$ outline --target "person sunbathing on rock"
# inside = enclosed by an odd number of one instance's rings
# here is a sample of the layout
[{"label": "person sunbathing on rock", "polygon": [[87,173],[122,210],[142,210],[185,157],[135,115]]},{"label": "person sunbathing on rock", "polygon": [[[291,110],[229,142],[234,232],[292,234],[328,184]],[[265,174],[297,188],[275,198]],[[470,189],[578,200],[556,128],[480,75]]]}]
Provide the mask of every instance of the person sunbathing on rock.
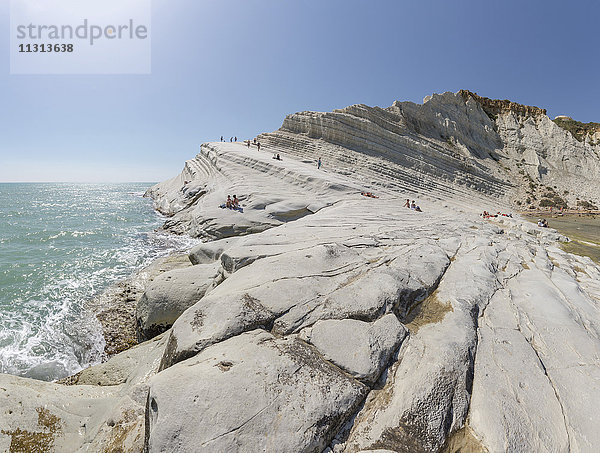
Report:
[{"label": "person sunbathing on rock", "polygon": [[410,209],[412,210],[415,210],[416,208],[416,204],[414,200],[413,199],[410,205]]},{"label": "person sunbathing on rock", "polygon": [[406,202],[403,207],[409,208],[411,207],[410,204],[410,200],[408,199],[406,199]]},{"label": "person sunbathing on rock", "polygon": [[227,198],[226,203],[226,207],[230,209],[232,209],[234,207],[233,202],[230,195],[228,195]]},{"label": "person sunbathing on rock", "polygon": [[361,195],[372,198],[378,198],[380,197],[376,196],[371,192],[361,192]]},{"label": "person sunbathing on rock", "polygon": [[232,209],[241,213],[245,212],[244,211],[240,204],[240,202],[236,194],[233,196],[232,205]]}]

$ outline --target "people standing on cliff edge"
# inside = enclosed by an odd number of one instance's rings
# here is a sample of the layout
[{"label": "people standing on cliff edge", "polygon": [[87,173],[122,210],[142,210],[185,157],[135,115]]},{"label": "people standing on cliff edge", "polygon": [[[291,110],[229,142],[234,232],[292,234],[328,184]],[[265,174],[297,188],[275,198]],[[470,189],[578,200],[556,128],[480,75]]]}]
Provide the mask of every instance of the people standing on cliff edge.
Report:
[{"label": "people standing on cliff edge", "polygon": [[234,137],[234,142],[237,142],[237,136]]},{"label": "people standing on cliff edge", "polygon": [[260,142],[257,142],[257,147],[259,152],[261,147],[261,146]]},{"label": "people standing on cliff edge", "polygon": [[321,157],[319,157],[318,160],[317,165],[318,169],[320,169],[322,164]]},{"label": "people standing on cliff edge", "polygon": [[221,136],[220,139],[221,142],[225,141],[224,140],[223,136]]}]

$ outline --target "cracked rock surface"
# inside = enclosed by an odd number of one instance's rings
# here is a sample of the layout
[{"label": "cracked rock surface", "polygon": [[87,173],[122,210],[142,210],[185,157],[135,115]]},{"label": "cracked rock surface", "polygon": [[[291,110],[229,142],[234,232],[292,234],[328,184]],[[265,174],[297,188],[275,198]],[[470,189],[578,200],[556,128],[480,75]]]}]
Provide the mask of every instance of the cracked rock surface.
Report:
[{"label": "cracked rock surface", "polygon": [[367,388],[321,358],[317,351],[307,344],[292,337],[278,339],[262,329],[242,334],[207,348],[192,358],[179,363],[153,377],[148,398],[147,425],[148,433],[147,444],[149,451],[200,451],[296,451],[321,452],[348,417],[353,413],[366,394]]}]

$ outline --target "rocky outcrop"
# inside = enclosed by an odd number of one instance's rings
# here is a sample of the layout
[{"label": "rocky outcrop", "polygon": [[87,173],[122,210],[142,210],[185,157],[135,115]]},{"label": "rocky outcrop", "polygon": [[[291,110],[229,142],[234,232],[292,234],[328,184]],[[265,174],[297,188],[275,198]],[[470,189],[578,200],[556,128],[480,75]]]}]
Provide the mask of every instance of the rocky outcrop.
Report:
[{"label": "rocky outcrop", "polygon": [[[397,102],[385,109],[356,105],[329,113],[302,112],[287,116],[280,130],[258,137],[270,148],[305,159],[316,159],[320,156],[328,169],[350,175],[370,186],[410,192],[424,192],[440,198],[448,198],[449,193],[470,200],[475,190],[482,196],[504,197],[512,187],[495,168],[493,159],[502,145],[490,120],[477,102],[466,103],[459,97],[450,93],[432,98],[420,106],[407,102]],[[439,115],[439,108],[447,109],[444,115]]]},{"label": "rocky outcrop", "polygon": [[[550,120],[544,109],[523,105],[506,100],[492,100],[462,89],[457,93],[435,94],[427,97],[422,105],[406,102],[396,102],[386,109],[357,105],[327,113],[304,112],[288,115],[278,131],[261,135],[260,139],[275,150],[292,154],[300,158],[315,160],[321,156],[327,168],[350,175],[368,185],[395,189],[408,193],[420,193],[446,200],[450,198],[472,200],[473,190],[484,196],[491,196],[513,206],[576,206],[577,199],[597,201],[600,197],[600,191],[594,181],[599,170],[600,154],[596,132],[586,133],[585,137],[571,134]],[[550,190],[556,192],[561,198],[543,196]]]},{"label": "rocky outcrop", "polygon": [[336,365],[356,378],[371,385],[375,383],[390,361],[391,357],[398,349],[402,341],[406,337],[407,331],[394,314],[389,314],[371,323],[350,319],[317,321],[313,326],[301,331],[301,338],[315,346],[325,359]]},{"label": "rocky outcrop", "polygon": [[[170,232],[200,237],[210,240],[257,233],[311,214],[335,202],[344,194],[356,191],[360,186],[344,178],[311,174],[306,171],[306,166],[294,161],[275,161],[243,147],[242,143],[228,144],[235,149],[247,149],[245,154],[221,154],[224,144],[204,144],[195,159],[187,161],[181,175],[149,189],[146,194],[154,199],[156,208],[172,217],[163,226]],[[237,195],[243,206],[241,210],[226,210],[224,204],[228,195]],[[189,202],[189,192],[194,193],[194,202]],[[269,160],[280,163],[274,166]],[[315,199],[315,192],[320,196]]]},{"label": "rocky outcrop", "polygon": [[[568,131],[548,118],[544,109],[502,100],[492,100],[462,89],[457,93],[436,94],[426,97],[422,105],[397,101],[387,108],[354,105],[331,112],[300,112],[286,116],[279,130],[258,136],[264,150],[293,158],[294,162],[264,162],[254,147],[242,157],[227,155],[227,166],[219,165],[223,148],[243,146],[238,144],[204,145],[196,159],[189,160],[180,176],[151,189],[148,194],[156,198],[156,208],[173,216],[164,227],[176,233],[184,232],[213,239],[258,232],[315,212],[332,203],[345,193],[357,190],[412,194],[461,206],[480,206],[484,200],[522,209],[530,207],[576,207],[581,200],[597,206],[600,199],[600,190],[594,181],[600,169],[600,148],[596,129],[586,130],[584,135]],[[228,195],[243,192],[245,214],[234,219],[224,216],[217,207]],[[319,173],[308,175],[305,168],[294,165],[296,160],[316,163],[320,157],[328,178],[323,179]],[[251,166],[256,170],[249,179],[240,180],[238,165]],[[315,189],[323,195],[317,203],[300,195]],[[290,184],[298,188],[293,197],[273,196],[288,191]],[[279,183],[265,183],[264,177],[271,176],[278,172]],[[265,184],[273,190],[262,191]]]},{"label": "rocky outcrop", "polygon": [[[359,134],[384,136],[379,127],[389,128],[389,133],[431,141],[450,126],[462,145],[463,158],[472,160],[482,174],[500,174],[498,162],[506,158],[514,143],[507,139],[510,120],[536,126],[537,133],[563,134],[547,122],[542,111],[498,104],[498,117],[493,121],[475,97],[446,94],[429,98],[423,106],[399,102],[387,110],[355,106],[328,114],[303,113],[287,118],[281,131],[261,136],[268,149],[288,151],[282,163],[235,145],[224,144],[211,148],[221,159],[240,152],[257,172],[262,162],[287,173],[292,181],[285,189],[291,198],[312,185],[315,178],[346,178],[341,191],[322,193],[330,205],[298,220],[269,227],[260,233],[198,245],[191,253],[191,261],[200,265],[219,263],[225,281],[180,316],[170,332],[158,375],[201,365],[209,376],[225,356],[213,352],[239,338],[257,334],[256,328],[315,351],[320,360],[366,386],[367,394],[355,400],[357,412],[335,420],[338,431],[323,434],[332,452],[396,451],[435,452],[456,444],[492,451],[544,450],[592,451],[588,440],[596,435],[583,419],[571,425],[568,405],[560,399],[573,389],[557,386],[559,372],[546,367],[540,348],[527,333],[522,342],[522,366],[504,362],[516,354],[505,342],[517,344],[518,323],[534,329],[528,310],[544,310],[543,306],[516,301],[517,288],[545,287],[545,278],[564,289],[575,287],[586,297],[547,295],[578,322],[568,332],[596,345],[545,353],[571,356],[577,361],[583,349],[593,364],[598,344],[588,298],[598,298],[596,286],[575,269],[598,272],[598,267],[589,260],[568,255],[552,245],[567,238],[518,219],[499,217],[494,224],[474,219],[469,212],[489,202],[482,187],[465,188],[462,200],[473,200],[473,206],[459,205],[459,216],[450,195],[432,191],[419,198],[428,208],[423,214],[404,209],[398,198],[401,188],[426,191],[416,180],[401,187],[379,180],[378,200],[352,194],[351,185],[368,180],[368,170],[358,164],[352,174],[342,162],[355,157],[371,162],[383,155],[389,167],[408,165],[381,151],[384,142],[357,138]],[[232,443],[270,450],[274,448],[245,433],[255,422],[227,421],[212,423],[195,420],[208,430],[199,442],[225,442],[215,448],[231,448]],[[336,169],[317,169],[309,163],[285,162],[329,151]],[[152,439],[152,435],[168,440],[173,435],[160,431],[158,415],[148,433],[148,448],[168,448]],[[313,451],[311,436],[303,443],[277,451]],[[463,120],[454,124],[438,120],[427,122],[434,112]],[[545,398],[544,407],[520,408],[528,399]],[[440,186],[450,179],[432,171],[431,180]],[[585,379],[578,391],[588,394],[596,386]],[[258,423],[276,423],[272,417],[261,412]],[[177,433],[182,437],[194,436],[191,426]],[[547,250],[552,250],[553,258],[542,259]],[[558,261],[565,273],[558,276]],[[535,327],[543,338],[545,328]],[[286,392],[279,383],[276,392]]]},{"label": "rocky outcrop", "polygon": [[214,264],[204,264],[181,269],[177,269],[166,272],[156,277],[149,285],[138,301],[136,312],[138,341],[145,341],[167,330],[185,310],[201,299],[206,293],[220,282],[219,273],[219,266]]},{"label": "rocky outcrop", "polygon": [[0,412],[0,450],[13,452],[82,452],[113,451],[141,452],[144,446],[145,409],[148,392],[148,380],[157,370],[164,348],[164,338],[158,337],[153,340],[116,355],[106,363],[84,370],[72,380],[74,385],[62,385],[0,374],[0,400],[4,410]]},{"label": "rocky outcrop", "polygon": [[559,116],[554,119],[553,122],[562,128],[568,131],[580,142],[588,142],[593,145],[597,145],[600,140],[600,123],[591,122],[589,123],[584,123],[576,121],[569,117],[563,116]]},{"label": "rocky outcrop", "polygon": [[[442,307],[438,322],[426,324],[415,330],[402,355],[402,359],[390,374],[382,390],[373,394],[359,414],[350,433],[347,450],[352,451],[371,448],[386,448],[401,452],[405,445],[411,445],[411,451],[420,452],[438,451],[444,444],[449,434],[463,426],[467,417],[474,369],[474,362],[477,346],[477,327],[479,315],[486,307],[497,286],[493,263],[499,250],[487,241],[477,239],[463,244],[455,262],[445,274],[436,292],[422,304]],[[477,277],[473,280],[463,278],[468,271]]]},{"label": "rocky outcrop", "polygon": [[218,452],[237,451],[321,452],[344,422],[356,409],[366,394],[367,388],[324,360],[315,350],[305,343],[293,338],[279,339],[260,329],[240,335],[208,348],[193,358],[173,366],[153,378],[149,394],[146,427],[147,452],[174,451]]},{"label": "rocky outcrop", "polygon": [[[355,319],[373,322],[386,313],[394,312],[402,316],[412,304],[432,291],[450,262],[448,255],[438,244],[420,241],[402,248],[388,246],[385,257],[378,241],[355,236],[354,223],[345,228],[337,226],[337,220],[313,216],[279,228],[276,239],[268,232],[240,241],[222,253],[220,260],[224,268],[236,269],[234,273],[213,291],[185,312],[175,323],[171,332],[163,363],[165,367],[192,356],[211,344],[260,326],[267,327],[279,335],[295,333],[323,319]],[[363,252],[364,248],[373,250],[380,257],[371,264]],[[247,256],[254,256],[256,250],[261,250],[260,256],[244,266],[230,266],[231,262],[248,263]],[[314,227],[319,228],[321,245],[312,245]],[[349,208],[337,208],[338,213],[344,212]]]},{"label": "rocky outcrop", "polygon": [[[595,147],[578,141],[537,110],[460,94],[447,93],[430,97],[421,105],[398,102],[386,109],[355,106],[326,114],[305,112],[289,116],[279,131],[261,136],[261,152],[238,143],[205,144],[180,175],[149,190],[158,208],[170,217],[164,228],[206,239],[190,251],[188,267],[163,272],[148,283],[137,307],[141,336],[160,335],[72,378],[73,387],[0,375],[0,397],[6,410],[0,414],[0,446],[6,449],[72,451],[324,452],[329,453],[475,451],[555,451],[594,452],[600,440],[594,417],[599,402],[600,312],[600,266],[589,259],[566,253],[559,245],[568,240],[553,230],[540,228],[515,216],[483,219],[476,212],[502,210],[527,183],[512,179],[520,170],[539,186],[564,175],[554,192],[576,188],[575,174],[582,184],[597,177],[576,166],[594,164]],[[242,211],[219,208],[227,195],[236,193],[241,200]],[[407,197],[417,200],[422,212],[403,207]],[[282,154],[282,160],[271,159],[271,152]],[[374,191],[375,198],[360,193]]]},{"label": "rocky outcrop", "polygon": [[476,100],[482,107],[485,112],[494,120],[501,114],[513,114],[523,118],[541,116],[546,115],[546,110],[538,107],[519,104],[508,100],[495,100],[480,96],[467,90],[460,90],[459,93],[465,101],[472,99]]},{"label": "rocky outcrop", "polygon": [[126,350],[137,344],[139,340],[137,329],[136,315],[137,303],[144,293],[149,284],[160,274],[176,269],[182,269],[191,266],[190,260],[186,254],[176,254],[166,257],[157,259],[148,266],[140,270],[130,277],[116,284],[111,286],[98,297],[89,302],[89,309],[94,312],[102,325],[105,342],[104,354],[107,358]]},{"label": "rocky outcrop", "polygon": [[[600,349],[597,338],[600,331],[600,319],[598,315],[598,299],[579,276],[589,276],[589,261],[575,257],[553,247],[545,248],[535,247],[534,263],[508,282],[505,290],[497,294],[482,318],[472,402],[471,425],[493,452],[502,449],[510,451],[594,451],[599,436],[592,432],[593,418],[590,414],[590,408],[600,403],[599,392],[585,392],[585,403],[581,399],[581,389],[594,387],[599,375],[598,363],[585,358],[598,357]],[[508,428],[506,420],[513,417],[523,421],[519,426],[512,422]],[[583,264],[573,267],[575,261]],[[574,278],[582,280],[579,285]]]}]

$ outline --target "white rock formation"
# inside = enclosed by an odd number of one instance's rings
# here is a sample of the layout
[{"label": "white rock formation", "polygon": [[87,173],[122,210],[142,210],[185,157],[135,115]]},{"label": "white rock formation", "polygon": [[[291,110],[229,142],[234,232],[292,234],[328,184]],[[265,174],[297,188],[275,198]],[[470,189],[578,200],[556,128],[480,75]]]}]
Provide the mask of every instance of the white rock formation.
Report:
[{"label": "white rock formation", "polygon": [[390,313],[371,323],[350,319],[317,321],[314,326],[301,331],[301,338],[315,346],[325,359],[336,365],[356,378],[369,384],[373,384],[387,366],[392,355],[399,347],[407,332],[395,315]]},{"label": "white rock formation", "polygon": [[321,452],[348,417],[355,411],[367,391],[365,386],[347,376],[338,368],[326,362],[310,346],[295,338],[278,339],[266,332],[259,330],[243,334],[210,347],[188,360],[173,366],[153,377],[148,400],[147,423],[147,447],[149,452],[171,451],[220,452],[240,451]]},{"label": "white rock formation", "polygon": [[432,306],[438,306],[438,322],[427,324],[417,329],[405,347],[398,365],[389,375],[385,387],[366,402],[365,406],[359,414],[349,438],[349,452],[376,446],[391,449],[401,449],[404,444],[413,445],[414,451],[436,451],[442,447],[449,433],[463,426],[468,412],[474,360],[477,346],[477,322],[479,313],[485,308],[497,287],[497,278],[494,272],[494,260],[500,250],[487,239],[477,238],[464,242],[454,263],[445,274],[436,291],[426,303]]},{"label": "white rock formation", "polygon": [[[427,194],[443,200],[450,198],[470,202],[473,189],[482,194],[489,195],[509,203],[537,196],[537,203],[546,191],[552,189],[575,206],[577,197],[583,200],[600,200],[600,189],[596,181],[600,168],[600,146],[595,145],[597,132],[582,142],[550,120],[544,110],[504,101],[493,101],[466,91],[428,96],[422,105],[406,102],[397,102],[385,109],[356,105],[329,113],[303,112],[289,115],[279,130],[259,137],[274,153],[280,151],[306,159],[323,158],[326,167],[349,174],[369,187],[392,188],[408,193]],[[532,195],[527,193],[532,181],[541,192]]]},{"label": "white rock formation", "polygon": [[138,301],[136,313],[138,336],[139,341],[145,341],[167,330],[186,309],[198,302],[207,292],[219,283],[218,272],[219,266],[212,264],[204,264],[182,269],[177,269],[166,272],[156,277]]},{"label": "white rock formation", "polygon": [[[581,142],[549,120],[541,109],[481,98],[469,92],[436,94],[420,105],[398,102],[385,110],[358,105],[330,113],[305,112],[288,116],[281,130],[260,136],[261,150],[238,143],[204,144],[197,157],[187,162],[182,174],[149,190],[161,212],[171,216],[164,229],[210,239],[190,251],[191,268],[167,272],[156,278],[137,307],[140,324],[148,336],[173,324],[165,333],[80,374],[74,388],[0,375],[0,447],[35,451],[41,441],[57,451],[130,451],[291,452],[371,452],[502,451],[595,452],[600,441],[595,414],[600,403],[600,266],[591,260],[564,252],[559,243],[568,239],[549,229],[539,228],[515,216],[483,220],[476,212],[504,210],[515,199],[550,189],[569,200],[598,197],[598,149],[587,140]],[[244,212],[219,208],[228,194],[239,196]],[[417,200],[423,212],[403,208],[406,198]],[[363,196],[360,191],[373,191],[378,198]]]},{"label": "white rock formation", "polygon": [[160,336],[113,357],[109,362],[83,371],[74,381],[81,385],[68,386],[0,374],[0,404],[3,409],[0,413],[0,451],[15,452],[79,452],[124,451],[141,452],[144,446],[145,409],[147,399],[149,378],[156,373],[164,350],[164,336]]}]

